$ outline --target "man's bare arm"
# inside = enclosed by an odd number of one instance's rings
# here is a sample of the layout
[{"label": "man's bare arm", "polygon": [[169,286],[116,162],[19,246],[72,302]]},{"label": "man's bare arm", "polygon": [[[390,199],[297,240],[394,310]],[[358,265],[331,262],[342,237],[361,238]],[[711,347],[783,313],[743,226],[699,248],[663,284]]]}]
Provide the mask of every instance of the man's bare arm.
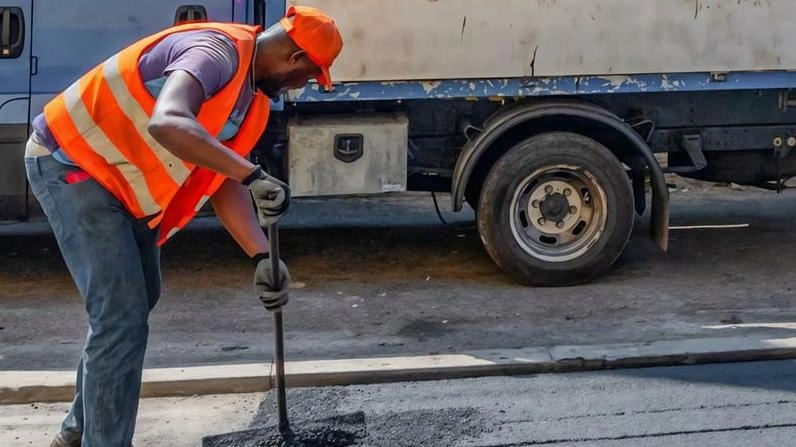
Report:
[{"label": "man's bare arm", "polygon": [[189,73],[178,70],[169,75],[158,97],[148,128],[150,133],[161,145],[181,159],[193,164],[205,167],[239,182],[243,180],[255,169],[255,165],[220,143],[203,128],[196,118],[205,98],[203,86]]},{"label": "man's bare arm", "polygon": [[228,178],[224,183],[210,199],[216,213],[224,226],[243,250],[251,257],[257,254],[269,252],[268,241],[256,218],[249,191],[239,183]]}]

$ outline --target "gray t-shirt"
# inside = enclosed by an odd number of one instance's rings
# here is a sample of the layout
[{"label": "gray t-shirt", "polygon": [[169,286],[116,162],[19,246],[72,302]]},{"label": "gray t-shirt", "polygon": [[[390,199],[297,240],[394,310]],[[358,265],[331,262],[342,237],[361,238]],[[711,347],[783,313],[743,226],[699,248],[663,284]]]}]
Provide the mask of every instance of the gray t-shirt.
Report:
[{"label": "gray t-shirt", "polygon": [[[157,97],[168,75],[174,71],[181,70],[188,72],[202,85],[207,99],[220,90],[231,80],[238,68],[238,55],[234,42],[224,34],[210,30],[197,31],[187,31],[170,35],[154,46],[140,58],[138,66],[141,77],[151,94]],[[228,140],[235,136],[255,94],[254,86],[249,82],[245,82],[229,120],[217,137],[221,141]],[[32,126],[40,143],[52,152],[56,159],[65,163],[73,164],[60,149],[48,127],[43,113],[34,118]]]}]

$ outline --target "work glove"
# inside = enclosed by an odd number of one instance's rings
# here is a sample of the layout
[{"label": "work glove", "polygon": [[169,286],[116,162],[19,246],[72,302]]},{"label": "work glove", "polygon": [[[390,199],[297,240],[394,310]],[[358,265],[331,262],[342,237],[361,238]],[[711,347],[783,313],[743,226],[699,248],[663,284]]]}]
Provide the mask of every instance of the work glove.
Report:
[{"label": "work glove", "polygon": [[288,185],[264,172],[259,166],[242,182],[250,191],[254,200],[258,213],[258,218],[261,226],[266,227],[279,221],[289,208],[290,196],[290,191]]},{"label": "work glove", "polygon": [[254,278],[254,289],[266,309],[272,312],[277,312],[288,303],[288,291],[291,279],[286,264],[280,260],[279,263],[281,282],[281,289],[276,289],[272,283],[271,266],[270,255],[267,253],[255,255],[256,267]]}]

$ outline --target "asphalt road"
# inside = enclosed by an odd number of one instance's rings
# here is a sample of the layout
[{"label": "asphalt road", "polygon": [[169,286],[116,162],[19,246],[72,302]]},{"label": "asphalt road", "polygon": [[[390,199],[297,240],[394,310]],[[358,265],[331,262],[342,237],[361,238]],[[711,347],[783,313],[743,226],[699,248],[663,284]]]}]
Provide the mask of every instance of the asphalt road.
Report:
[{"label": "asphalt road", "polygon": [[[647,223],[641,218],[635,235],[616,267],[598,282],[585,286],[555,289],[524,288],[515,284],[488,259],[474,230],[439,225],[429,197],[389,199],[297,203],[282,235],[284,256],[296,281],[286,313],[287,355],[292,360],[427,354],[565,344],[594,344],[753,334],[774,337],[793,337],[796,308],[793,300],[796,278],[792,247],[796,245],[796,191],[780,195],[754,190],[740,191],[721,189],[673,193],[672,225],[715,224],[749,224],[749,228],[672,231],[670,253],[661,253],[647,237]],[[147,366],[172,366],[263,361],[271,358],[271,319],[251,293],[252,265],[213,220],[203,220],[176,237],[163,251],[164,294],[152,317]],[[35,224],[0,226],[0,370],[73,369],[85,334],[85,318],[80,299],[63,264],[52,236]],[[467,225],[467,214],[458,225]]]},{"label": "asphalt road", "polygon": [[[318,426],[358,433],[353,445],[402,447],[421,446],[513,447],[543,445],[571,447],[774,447],[794,445],[796,434],[796,361],[783,361],[609,371],[331,388],[289,390],[288,399],[292,424],[296,431]],[[201,438],[244,429],[253,440],[274,424],[273,395],[254,394],[143,400],[134,444],[139,447],[171,446],[178,447],[199,446]],[[13,447],[47,445],[63,416],[68,404],[39,404],[0,407],[0,445]],[[226,435],[225,442],[205,445],[227,446],[269,445],[238,443],[242,435]]]},{"label": "asphalt road", "polygon": [[[762,446],[793,445],[796,432],[796,362],[785,361],[565,374],[336,388],[295,390],[290,396],[295,428],[301,429],[301,420],[315,421],[363,412],[365,428],[357,445],[401,447],[418,446],[441,446],[496,447],[550,445],[577,447]],[[273,414],[267,400],[252,425],[274,423]]]}]

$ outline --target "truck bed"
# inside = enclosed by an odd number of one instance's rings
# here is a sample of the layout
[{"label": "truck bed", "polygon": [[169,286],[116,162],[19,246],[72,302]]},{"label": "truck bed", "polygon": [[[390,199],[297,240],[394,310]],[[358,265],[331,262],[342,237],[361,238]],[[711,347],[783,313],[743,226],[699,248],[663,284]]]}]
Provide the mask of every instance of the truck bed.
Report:
[{"label": "truck bed", "polygon": [[344,34],[345,50],[333,68],[333,77],[338,81],[430,80],[556,76],[758,71],[796,69],[796,46],[788,44],[796,17],[796,2],[791,0],[407,0],[292,0],[288,3],[317,6],[327,11],[339,24]]}]

